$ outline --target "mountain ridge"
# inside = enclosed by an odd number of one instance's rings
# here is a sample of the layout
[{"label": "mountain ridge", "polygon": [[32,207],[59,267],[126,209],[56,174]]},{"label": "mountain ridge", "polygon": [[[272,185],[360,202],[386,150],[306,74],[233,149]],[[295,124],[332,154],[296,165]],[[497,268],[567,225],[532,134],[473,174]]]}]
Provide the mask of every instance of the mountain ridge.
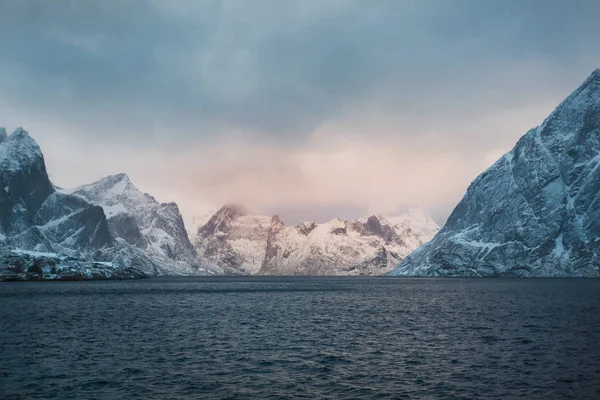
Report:
[{"label": "mountain ridge", "polygon": [[198,252],[218,264],[224,265],[243,274],[276,275],[308,275],[379,274],[386,272],[397,262],[413,250],[431,238],[439,228],[429,217],[414,233],[409,227],[403,225],[405,219],[394,226],[380,216],[373,215],[365,218],[350,220],[333,219],[325,223],[319,224],[309,221],[288,227],[278,215],[268,216],[252,214],[239,205],[224,205],[203,225],[198,228],[196,234],[192,240]]}]

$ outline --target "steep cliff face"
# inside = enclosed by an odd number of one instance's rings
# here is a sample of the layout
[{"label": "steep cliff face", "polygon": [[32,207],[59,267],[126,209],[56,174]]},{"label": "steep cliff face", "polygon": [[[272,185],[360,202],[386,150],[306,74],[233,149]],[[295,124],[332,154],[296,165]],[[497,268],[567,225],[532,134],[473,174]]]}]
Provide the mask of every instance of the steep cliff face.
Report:
[{"label": "steep cliff face", "polygon": [[40,148],[22,128],[15,130],[9,137],[6,133],[5,128],[0,128],[0,220],[3,234],[19,233],[31,226],[35,215],[48,197],[54,190],[48,178],[44,160]]},{"label": "steep cliff face", "polygon": [[199,228],[194,243],[199,253],[223,267],[245,274],[276,275],[380,275],[388,271],[414,249],[429,240],[440,228],[423,212],[413,212],[399,218],[393,223],[380,216],[345,221],[336,219],[323,224],[304,222],[295,227],[287,227],[279,216],[267,216],[253,215],[241,207],[233,205],[223,206],[204,226]]},{"label": "steep cliff face", "polygon": [[393,271],[392,275],[470,276],[600,276],[600,70],[596,70],[579,88],[557,107],[543,123],[525,134],[514,148],[473,181],[463,198],[451,215],[444,227],[433,240],[409,256]]}]

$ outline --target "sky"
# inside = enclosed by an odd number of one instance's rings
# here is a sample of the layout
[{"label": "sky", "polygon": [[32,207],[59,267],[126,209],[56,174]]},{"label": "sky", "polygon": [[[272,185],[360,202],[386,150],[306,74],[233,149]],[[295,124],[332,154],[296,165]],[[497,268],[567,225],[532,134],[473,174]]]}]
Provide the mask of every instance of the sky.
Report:
[{"label": "sky", "polygon": [[358,217],[373,214],[396,215],[412,207],[423,207],[442,225],[473,179],[515,144],[520,136],[539,123],[600,64],[600,2],[593,0],[251,0],[101,0],[0,1],[0,125],[12,130],[22,125],[41,145],[52,181],[59,186],[72,187],[125,171],[138,188],[163,201],[177,201],[189,227],[194,219],[229,203],[235,203],[259,213],[278,214],[288,223]]}]

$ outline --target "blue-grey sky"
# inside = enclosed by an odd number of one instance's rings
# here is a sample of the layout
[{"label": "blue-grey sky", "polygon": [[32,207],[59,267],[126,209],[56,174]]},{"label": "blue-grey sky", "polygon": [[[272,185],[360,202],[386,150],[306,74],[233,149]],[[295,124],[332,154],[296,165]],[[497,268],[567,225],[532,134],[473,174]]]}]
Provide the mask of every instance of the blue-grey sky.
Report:
[{"label": "blue-grey sky", "polygon": [[425,207],[442,223],[474,177],[504,152],[529,128],[536,125],[600,63],[600,2],[595,0],[303,0],[46,1],[0,0],[0,127],[24,126],[42,146],[54,182],[67,187],[82,184],[110,173],[128,172],[137,185],[162,200],[177,200],[189,219],[227,202],[238,202],[262,212],[280,212],[289,221],[351,217],[373,212],[392,214],[411,206]]}]

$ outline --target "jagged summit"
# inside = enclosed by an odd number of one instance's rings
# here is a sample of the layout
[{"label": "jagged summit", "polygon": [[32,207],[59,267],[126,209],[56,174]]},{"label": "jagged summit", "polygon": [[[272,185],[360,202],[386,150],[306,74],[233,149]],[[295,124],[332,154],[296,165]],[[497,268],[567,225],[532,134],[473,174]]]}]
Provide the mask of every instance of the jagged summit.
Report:
[{"label": "jagged summit", "polygon": [[8,137],[6,129],[4,127],[0,127],[0,143],[4,142],[7,138]]},{"label": "jagged summit", "polygon": [[35,166],[39,169],[45,169],[45,165],[43,156],[38,144],[29,135],[26,131],[21,128],[17,128],[13,133],[7,136],[4,128],[0,134],[0,136],[4,136],[4,140],[0,140],[0,166],[2,170],[18,170],[24,168],[30,168]]},{"label": "jagged summit", "polygon": [[600,158],[600,69],[598,69],[554,110],[544,122],[521,137],[513,149],[502,157],[473,181],[462,200],[453,211],[444,227],[433,240],[409,256],[393,273],[397,275],[522,276],[600,276]]},{"label": "jagged summit", "polygon": [[22,138],[30,137],[28,132],[22,127],[17,127],[10,136],[15,139]]},{"label": "jagged summit", "polygon": [[92,183],[79,186],[71,191],[87,192],[92,195],[90,192],[97,192],[97,196],[108,197],[112,197],[120,195],[127,191],[137,191],[136,187],[132,182],[127,174],[123,173],[111,175],[102,178]]}]

